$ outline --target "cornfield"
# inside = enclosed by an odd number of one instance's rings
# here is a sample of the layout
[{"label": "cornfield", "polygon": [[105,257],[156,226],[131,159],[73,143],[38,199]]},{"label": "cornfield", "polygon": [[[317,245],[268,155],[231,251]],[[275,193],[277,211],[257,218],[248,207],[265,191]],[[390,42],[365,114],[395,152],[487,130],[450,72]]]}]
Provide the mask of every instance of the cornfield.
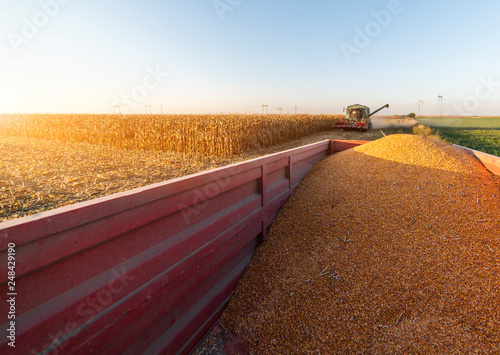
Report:
[{"label": "cornfield", "polygon": [[110,115],[88,114],[46,114],[20,115],[12,114],[10,115],[0,115],[0,128],[3,135],[31,138],[88,143],[134,149],[148,149],[182,153],[192,153],[218,157],[235,155],[246,151],[270,146],[330,129],[333,123],[342,117],[338,115],[240,115],[236,114],[226,115]]}]

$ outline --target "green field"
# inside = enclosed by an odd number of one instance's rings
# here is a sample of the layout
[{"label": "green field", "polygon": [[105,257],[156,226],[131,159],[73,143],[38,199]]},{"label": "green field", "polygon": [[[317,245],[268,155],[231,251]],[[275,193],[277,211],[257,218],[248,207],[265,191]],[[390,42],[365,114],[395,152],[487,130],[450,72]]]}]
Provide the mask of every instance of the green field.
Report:
[{"label": "green field", "polygon": [[417,117],[416,120],[420,123],[424,125],[429,126],[436,128],[475,129],[500,129],[500,117]]},{"label": "green field", "polygon": [[416,119],[421,124],[432,127],[442,138],[449,142],[481,151],[500,157],[500,117],[420,117]]}]

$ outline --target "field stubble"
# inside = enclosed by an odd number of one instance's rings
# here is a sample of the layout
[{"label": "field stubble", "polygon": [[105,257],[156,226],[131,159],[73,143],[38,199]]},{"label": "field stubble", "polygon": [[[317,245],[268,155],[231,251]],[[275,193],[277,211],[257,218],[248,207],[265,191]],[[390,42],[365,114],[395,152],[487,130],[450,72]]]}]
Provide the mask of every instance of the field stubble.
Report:
[{"label": "field stubble", "polygon": [[[75,127],[83,124],[83,117],[76,118],[77,123],[71,122],[72,114],[65,118],[61,115],[25,116],[18,118],[14,115],[5,120],[0,135],[0,206],[0,222],[59,207],[141,187],[217,167],[293,148],[327,139],[350,139],[373,140],[383,137],[381,131],[374,131],[362,133],[350,131],[332,131],[327,124],[324,131],[310,134],[304,129],[302,138],[292,139],[299,132],[291,133],[288,139],[283,135],[284,129],[278,129],[274,132],[282,137],[268,138],[269,132],[264,132],[267,138],[257,138],[261,134],[254,129],[254,136],[244,135],[246,151],[242,151],[238,154],[215,156],[198,152],[170,151],[151,149],[131,148],[132,141],[119,142],[120,134],[111,140],[112,135],[103,131],[94,133],[89,127],[98,124],[93,114],[84,131],[78,131]],[[155,137],[150,137],[137,141],[139,147],[144,147],[147,140],[151,141]],[[194,143],[197,137],[186,137],[185,141]],[[189,117],[182,117],[183,124],[189,121]],[[5,122],[16,123],[7,128]],[[144,132],[136,135],[136,138],[144,136]],[[69,121],[69,127],[64,125],[64,120]],[[39,122],[41,126],[37,128],[34,122]],[[279,123],[278,117],[274,117],[274,122]],[[31,123],[23,129],[22,122],[26,124]],[[300,120],[296,119],[296,124],[300,126]],[[55,118],[51,125],[49,118]],[[112,120],[112,115],[104,117]],[[330,116],[330,120],[334,119],[338,116]],[[392,131],[385,130],[386,134]]]}]

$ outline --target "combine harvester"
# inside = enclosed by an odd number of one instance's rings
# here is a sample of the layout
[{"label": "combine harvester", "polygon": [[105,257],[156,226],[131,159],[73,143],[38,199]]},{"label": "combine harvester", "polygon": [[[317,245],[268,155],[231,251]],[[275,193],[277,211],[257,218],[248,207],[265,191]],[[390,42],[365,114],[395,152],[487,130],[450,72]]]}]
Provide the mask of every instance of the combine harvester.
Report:
[{"label": "combine harvester", "polygon": [[370,113],[370,108],[363,105],[356,104],[349,106],[344,110],[346,114],[344,120],[338,122],[333,125],[334,128],[353,129],[363,130],[367,131],[372,129],[371,117],[378,112],[385,108],[389,108],[389,103],[383,106],[372,113]]},{"label": "combine harvester", "polygon": [[[188,176],[5,222],[0,224],[0,263],[5,268],[0,277],[0,291],[4,297],[0,310],[4,318],[1,326],[0,354],[143,354],[189,354],[217,322],[233,290],[251,259],[254,250],[266,237],[266,231],[282,206],[314,163],[330,155],[366,143],[362,141],[325,140],[321,142]],[[500,174],[500,158],[471,150],[493,173]]]}]

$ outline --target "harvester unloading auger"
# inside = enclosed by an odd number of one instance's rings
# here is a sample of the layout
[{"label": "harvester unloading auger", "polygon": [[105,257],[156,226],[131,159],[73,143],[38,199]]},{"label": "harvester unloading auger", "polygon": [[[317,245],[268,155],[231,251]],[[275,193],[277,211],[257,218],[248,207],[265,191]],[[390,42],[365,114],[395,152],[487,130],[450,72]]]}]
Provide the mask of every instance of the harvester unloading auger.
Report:
[{"label": "harvester unloading auger", "polygon": [[372,129],[372,123],[370,117],[385,108],[389,108],[389,103],[376,110],[372,113],[370,113],[370,108],[363,105],[356,104],[348,106],[345,110],[346,114],[344,119],[340,122],[336,122],[333,126],[335,128],[348,128],[364,130],[368,130]]}]

